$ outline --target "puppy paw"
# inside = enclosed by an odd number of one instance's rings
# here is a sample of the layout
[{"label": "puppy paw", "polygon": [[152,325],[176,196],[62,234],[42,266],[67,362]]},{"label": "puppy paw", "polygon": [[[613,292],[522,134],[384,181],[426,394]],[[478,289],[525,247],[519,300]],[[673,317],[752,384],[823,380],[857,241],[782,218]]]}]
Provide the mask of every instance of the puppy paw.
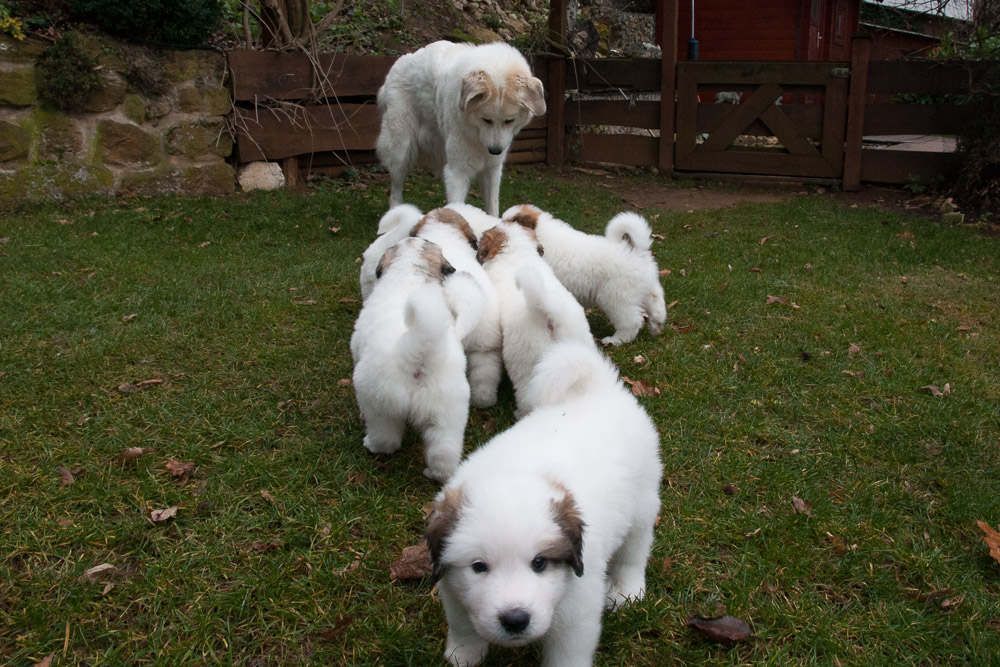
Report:
[{"label": "puppy paw", "polygon": [[608,336],[601,339],[601,343],[605,346],[612,346],[616,347],[627,341],[623,340],[616,335],[611,335],[613,336]]},{"label": "puppy paw", "polygon": [[629,605],[634,602],[643,600],[645,591],[641,588],[628,591],[619,591],[621,590],[610,591],[606,597],[604,606],[606,610],[616,610]]},{"label": "puppy paw", "polygon": [[484,408],[492,406],[497,402],[497,392],[495,388],[489,389],[478,388],[473,387],[470,400],[471,406],[478,408]]},{"label": "puppy paw", "polygon": [[401,442],[391,440],[374,438],[370,435],[366,435],[363,441],[363,446],[370,452],[374,454],[389,454],[393,453],[399,449]]},{"label": "puppy paw", "polygon": [[445,656],[449,663],[455,667],[474,667],[480,663],[486,656],[488,651],[488,644],[476,638],[476,639],[458,644],[453,644],[450,640],[446,649]]},{"label": "puppy paw", "polygon": [[455,467],[453,467],[446,469],[428,467],[424,469],[423,473],[426,477],[443,485],[448,481],[454,471]]}]

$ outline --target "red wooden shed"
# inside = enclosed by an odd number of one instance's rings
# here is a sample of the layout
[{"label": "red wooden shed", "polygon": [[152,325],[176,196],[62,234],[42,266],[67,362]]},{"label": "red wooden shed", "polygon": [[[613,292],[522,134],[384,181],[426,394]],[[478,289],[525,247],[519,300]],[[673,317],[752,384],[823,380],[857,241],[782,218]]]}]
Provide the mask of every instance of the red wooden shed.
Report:
[{"label": "red wooden shed", "polygon": [[[692,35],[692,6],[694,10],[694,37],[699,43],[699,60],[832,61],[850,61],[850,36],[859,28],[860,0],[744,0],[740,2],[728,0],[679,0],[677,45],[679,60],[687,60],[687,43]],[[664,2],[657,2],[657,35],[661,34],[660,24]]]}]

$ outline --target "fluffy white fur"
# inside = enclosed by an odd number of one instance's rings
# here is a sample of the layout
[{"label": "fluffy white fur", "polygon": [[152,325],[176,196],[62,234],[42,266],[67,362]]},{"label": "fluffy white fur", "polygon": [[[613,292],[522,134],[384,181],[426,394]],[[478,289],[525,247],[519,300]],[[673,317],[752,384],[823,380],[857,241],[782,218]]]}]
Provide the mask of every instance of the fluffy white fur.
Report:
[{"label": "fluffy white fur", "polygon": [[[462,340],[467,357],[468,378],[471,390],[471,403],[477,407],[488,407],[496,402],[498,386],[502,375],[501,336],[499,302],[496,289],[493,283],[477,260],[478,237],[464,216],[450,207],[430,211],[412,229],[412,235],[435,243],[441,247],[444,256],[456,270],[469,274],[476,282],[479,288],[470,297],[481,301],[482,315],[477,326],[468,333]],[[465,304],[455,304],[460,309]]]},{"label": "fluffy white fur", "polygon": [[464,202],[473,179],[480,178],[486,211],[492,215],[499,214],[499,189],[503,165],[514,136],[535,116],[543,115],[546,109],[542,82],[531,75],[527,62],[515,48],[500,42],[476,46],[439,41],[399,58],[390,70],[376,97],[383,120],[376,146],[377,155],[391,175],[390,207],[403,203],[402,190],[406,175],[415,166],[423,166],[444,178],[447,202]]},{"label": "fluffy white fur", "polygon": [[[392,453],[399,448],[406,423],[420,430],[425,446],[426,476],[441,482],[446,481],[460,460],[470,397],[461,338],[477,325],[481,315],[476,282],[466,274],[458,274],[444,258],[439,247],[423,239],[406,238],[387,250],[376,269],[378,278],[357,319],[350,344],[355,366],[353,380],[357,401],[367,429],[363,445],[372,453]],[[462,304],[464,309],[453,313],[448,302]]]},{"label": "fluffy white fur", "polygon": [[518,416],[523,416],[533,408],[524,392],[535,365],[544,350],[556,341],[567,340],[593,341],[584,310],[569,291],[562,285],[541,255],[544,251],[531,231],[517,224],[502,223],[484,233],[480,241],[479,260],[496,287],[499,298],[503,362],[514,389]]},{"label": "fluffy white fur", "polygon": [[376,268],[385,251],[410,234],[414,225],[423,217],[423,213],[415,206],[408,204],[402,204],[392,208],[380,218],[376,238],[363,253],[360,274],[360,287],[362,299],[366,300],[370,294],[376,281]]},{"label": "fluffy white fur", "polygon": [[645,596],[645,569],[653,539],[653,527],[658,512],[661,469],[658,432],[649,417],[620,382],[616,370],[591,343],[567,342],[552,346],[539,363],[527,391],[535,397],[536,410],[468,456],[436,498],[425,532],[448,623],[445,657],[455,666],[474,666],[486,656],[489,644],[516,646],[541,640],[545,667],[578,667],[591,665],[600,636],[602,611]]},{"label": "fluffy white fur", "polygon": [[660,335],[666,320],[666,307],[657,265],[651,251],[651,229],[643,216],[630,212],[619,213],[608,223],[604,236],[586,234],[534,206],[528,204],[512,207],[504,212],[503,218],[532,227],[545,250],[545,258],[561,282],[585,306],[599,306],[616,329],[613,334],[602,339],[605,344],[617,345],[634,340],[642,327],[645,313],[648,317],[650,334]]}]

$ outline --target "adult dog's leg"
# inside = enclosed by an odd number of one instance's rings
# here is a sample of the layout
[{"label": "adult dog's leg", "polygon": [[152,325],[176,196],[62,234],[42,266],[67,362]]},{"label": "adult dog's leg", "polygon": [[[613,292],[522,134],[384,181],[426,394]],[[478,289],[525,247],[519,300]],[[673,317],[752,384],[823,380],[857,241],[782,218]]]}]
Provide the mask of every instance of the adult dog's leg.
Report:
[{"label": "adult dog's leg", "polygon": [[496,159],[496,165],[491,165],[484,170],[481,175],[481,185],[484,202],[484,208],[487,214],[494,216],[499,216],[499,191],[501,182],[503,163],[506,154],[505,154]]}]

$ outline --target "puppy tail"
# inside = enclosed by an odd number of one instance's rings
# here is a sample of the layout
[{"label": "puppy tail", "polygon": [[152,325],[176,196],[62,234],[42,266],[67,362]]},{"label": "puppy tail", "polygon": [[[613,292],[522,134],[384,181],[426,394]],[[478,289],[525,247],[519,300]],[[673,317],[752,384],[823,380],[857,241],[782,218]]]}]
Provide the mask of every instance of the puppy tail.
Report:
[{"label": "puppy tail", "polygon": [[485,299],[481,288],[472,275],[464,271],[459,271],[447,277],[443,284],[445,299],[450,310],[454,317],[456,336],[463,341],[478,325],[485,311]]},{"label": "puppy tail", "polygon": [[590,339],[590,330],[582,307],[568,291],[560,284],[551,284],[556,278],[547,276],[530,264],[524,264],[515,273],[515,283],[524,295],[529,308],[546,321],[552,340],[575,339]]},{"label": "puppy tail", "polygon": [[609,221],[605,231],[605,237],[612,241],[619,243],[625,243],[631,247],[643,251],[650,250],[652,243],[651,235],[652,231],[646,220],[641,216],[632,212],[623,212],[618,214]]},{"label": "puppy tail", "polygon": [[536,408],[563,403],[568,399],[583,395],[602,385],[609,386],[617,386],[619,375],[616,368],[594,344],[576,340],[568,340],[555,343],[544,352],[534,369],[525,391],[525,403]]},{"label": "puppy tail", "polygon": [[442,342],[454,320],[440,287],[431,285],[415,290],[407,300],[404,313],[405,322],[407,329],[397,344],[397,357],[408,372],[419,372],[424,366],[436,364],[438,353],[443,350]]},{"label": "puppy tail", "polygon": [[383,215],[380,220],[378,225],[377,234],[381,235],[392,230],[401,225],[405,225],[406,229],[412,228],[423,216],[423,213],[415,206],[411,204],[401,204],[392,208]]}]

